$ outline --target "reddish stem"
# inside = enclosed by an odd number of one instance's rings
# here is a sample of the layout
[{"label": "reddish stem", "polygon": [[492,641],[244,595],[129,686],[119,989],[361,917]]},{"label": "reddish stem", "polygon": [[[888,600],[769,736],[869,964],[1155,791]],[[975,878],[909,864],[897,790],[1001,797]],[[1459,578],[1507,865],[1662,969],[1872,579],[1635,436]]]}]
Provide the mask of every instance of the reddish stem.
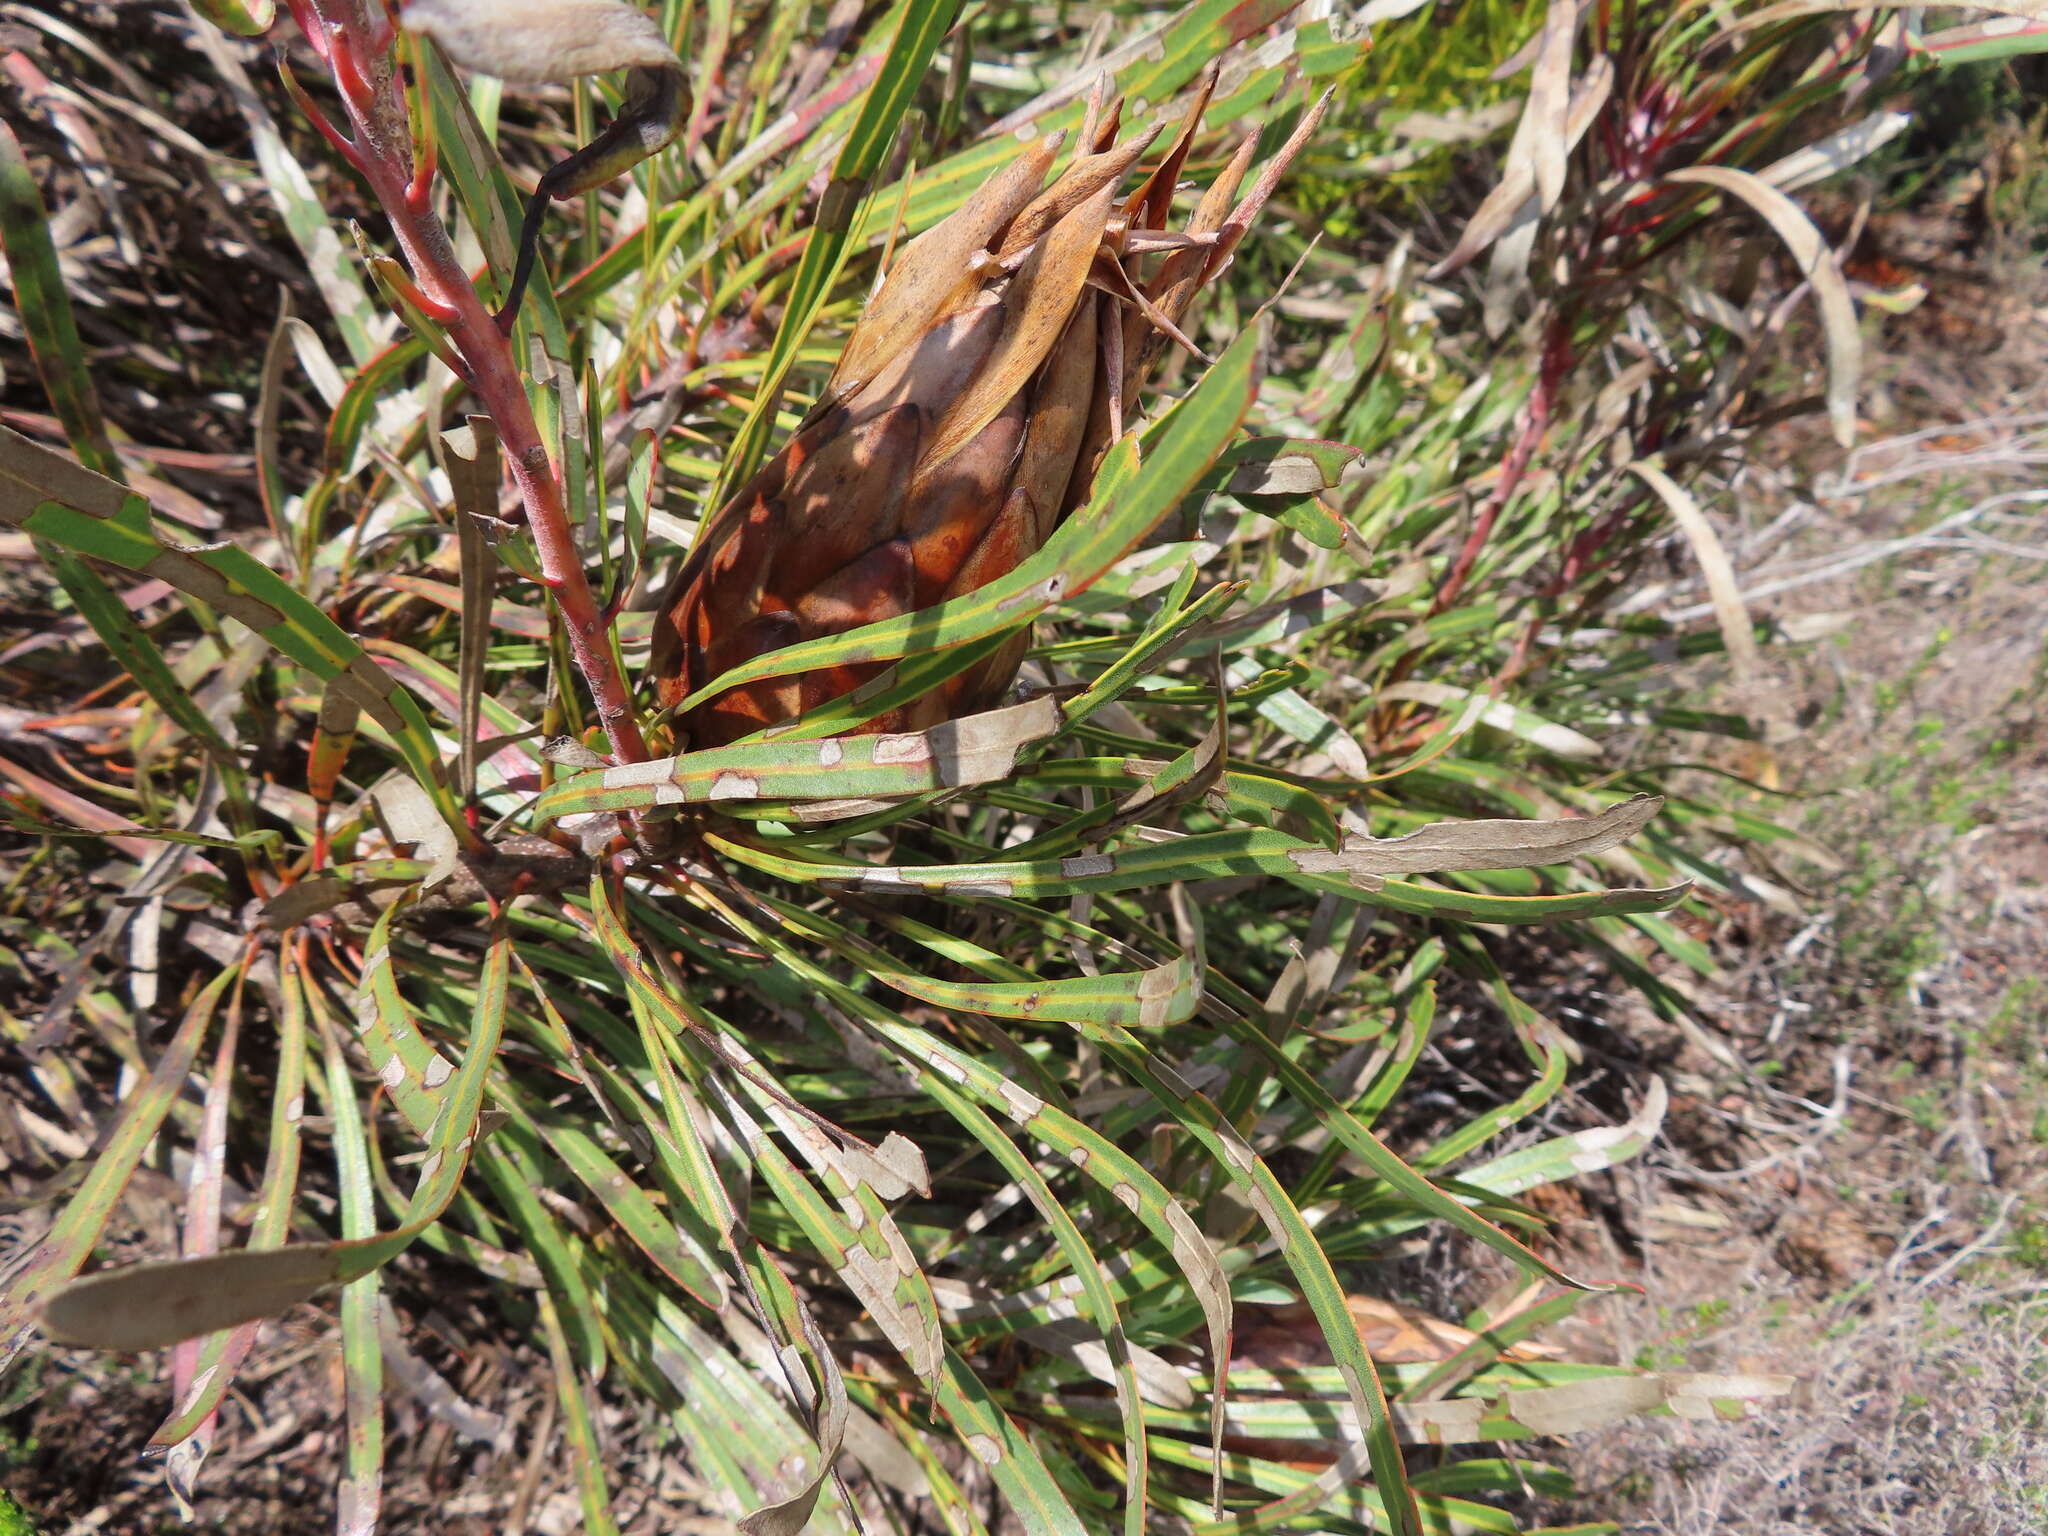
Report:
[{"label": "reddish stem", "polygon": [[336,128],[298,79],[287,59],[280,55],[277,62],[281,81],[305,116],[344,160],[360,171],[364,169],[361,158],[354,144]]},{"label": "reddish stem", "polygon": [[382,207],[428,311],[444,321],[449,338],[468,367],[471,387],[496,426],[537,550],[543,581],[562,613],[573,659],[587,686],[616,761],[643,761],[649,755],[625,679],[615,661],[607,629],[584,573],[557,473],[535,423],[509,338],[501,334],[479,296],[430,200],[416,196],[411,124],[389,50],[391,31],[379,5],[373,18],[361,0],[295,0],[293,11],[318,49],[330,59],[350,122],[354,161]]},{"label": "reddish stem", "polygon": [[1563,380],[1571,369],[1571,317],[1560,315],[1552,321],[1546,335],[1536,383],[1521,414],[1520,428],[1500,471],[1498,478],[1431,609],[1432,616],[1446,612],[1461,592],[1502,511],[1514,495],[1548,427]]},{"label": "reddish stem", "polygon": [[302,34],[318,56],[325,62],[328,58],[327,39],[319,14],[312,0],[287,0],[287,5]]},{"label": "reddish stem", "polygon": [[[1573,540],[1560,570],[1538,593],[1539,605],[1552,604],[1587,575],[1610,563],[1612,556],[1594,559],[1626,522],[1626,513],[1617,512],[1581,533]],[[1535,641],[1545,621],[1545,613],[1539,612],[1528,621],[1512,655],[1497,677],[1496,688],[1502,691],[1520,676],[1528,664]]]}]

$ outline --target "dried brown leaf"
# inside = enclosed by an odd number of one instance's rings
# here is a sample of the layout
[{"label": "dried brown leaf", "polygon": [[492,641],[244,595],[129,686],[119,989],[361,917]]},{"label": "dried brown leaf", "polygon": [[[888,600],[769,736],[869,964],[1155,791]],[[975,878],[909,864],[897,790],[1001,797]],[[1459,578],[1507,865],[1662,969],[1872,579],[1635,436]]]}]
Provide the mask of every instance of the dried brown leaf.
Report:
[{"label": "dried brown leaf", "polygon": [[1654,491],[1691,544],[1709,593],[1737,682],[1749,683],[1759,675],[1760,659],[1734,567],[1710,522],[1691,496],[1654,463],[1639,460],[1628,467]]},{"label": "dried brown leaf", "polygon": [[1828,384],[1825,397],[1835,438],[1845,448],[1854,443],[1856,424],[1855,407],[1862,362],[1862,345],[1853,302],[1845,280],[1820,230],[1790,198],[1752,173],[1726,166],[1708,165],[1673,171],[1666,178],[1674,182],[1709,185],[1740,199],[1768,223],[1785,244],[1813,288],[1826,339]]},{"label": "dried brown leaf", "polygon": [[1579,16],[1578,0],[1554,0],[1546,14],[1532,74],[1525,120],[1529,129],[1526,146],[1543,212],[1551,212],[1562,198],[1567,170],[1567,119],[1572,98],[1571,63]]},{"label": "dried brown leaf", "polygon": [[994,348],[969,387],[946,411],[926,444],[910,491],[913,497],[931,483],[934,473],[993,421],[1017,397],[1065,329],[1082,294],[1108,219],[1114,187],[1105,185],[1063,217],[1015,275],[1001,300],[1006,322]]},{"label": "dried brown leaf", "polygon": [[1053,184],[1028,205],[1005,234],[997,254],[1005,258],[1027,248],[1073,212],[1106,190],[1114,188],[1158,135],[1161,126],[1155,125],[1151,130],[1110,150],[1078,156]]},{"label": "dried brown leaf", "polygon": [[137,1351],[166,1347],[177,1342],[282,1313],[342,1279],[335,1244],[296,1244],[276,1249],[231,1252],[203,1258],[130,1265],[76,1282],[51,1296],[41,1310],[43,1332],[59,1343],[104,1350]]},{"label": "dried brown leaf", "polygon": [[637,68],[674,69],[679,63],[663,32],[650,16],[622,0],[408,0],[399,17],[404,29],[432,38],[456,65],[517,83],[564,82],[583,75]]},{"label": "dried brown leaf", "polygon": [[1465,870],[1520,868],[1555,864],[1604,852],[1640,832],[1663,806],[1662,797],[1641,795],[1595,816],[1554,820],[1482,820],[1435,823],[1400,837],[1384,839],[1348,835],[1341,852],[1305,851],[1292,856],[1305,873],[1358,874],[1393,876]]}]

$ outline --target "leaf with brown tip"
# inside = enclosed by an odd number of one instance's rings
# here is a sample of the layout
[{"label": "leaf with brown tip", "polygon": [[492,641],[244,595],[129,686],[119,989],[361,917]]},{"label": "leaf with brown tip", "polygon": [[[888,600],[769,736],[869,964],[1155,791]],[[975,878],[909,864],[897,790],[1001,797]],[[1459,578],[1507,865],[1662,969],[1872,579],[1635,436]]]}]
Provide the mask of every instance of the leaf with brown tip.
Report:
[{"label": "leaf with brown tip", "polygon": [[1283,146],[1263,167],[1252,188],[1224,222],[1220,232],[1221,238],[1210,250],[1202,272],[1202,281],[1208,282],[1221,275],[1228,265],[1235,249],[1277,187],[1280,180],[1317,130],[1335,94],[1335,88],[1328,89],[1314,102]]},{"label": "leaf with brown tip", "polygon": [[1220,67],[1213,61],[1202,73],[1176,139],[1166,155],[1124,205],[1125,219],[1134,227],[1157,227],[1163,224],[1170,209],[1173,193],[1189,150],[1217,83]]},{"label": "leaf with brown tip", "polygon": [[[1157,311],[1178,325],[1202,284],[1210,247],[1192,246],[1169,253],[1144,289]],[[1238,146],[1226,166],[1201,197],[1186,232],[1191,235],[1213,235],[1220,231],[1256,152],[1259,135],[1253,131]],[[1143,314],[1133,313],[1124,317],[1122,398],[1133,399],[1168,342]]]}]

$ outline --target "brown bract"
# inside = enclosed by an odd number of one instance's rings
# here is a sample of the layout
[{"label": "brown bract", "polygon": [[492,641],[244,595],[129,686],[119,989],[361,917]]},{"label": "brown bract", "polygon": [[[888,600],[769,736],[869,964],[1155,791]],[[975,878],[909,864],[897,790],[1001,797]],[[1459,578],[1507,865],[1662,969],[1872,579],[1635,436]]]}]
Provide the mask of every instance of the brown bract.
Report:
[{"label": "brown bract", "polygon": [[[1173,190],[1214,83],[1201,84],[1166,157],[1126,200],[1116,194],[1159,130],[1117,144],[1118,108],[1095,103],[1069,166],[1048,186],[1044,181],[1062,146],[1058,136],[1034,141],[954,214],[906,245],[854,328],[818,408],[792,441],[706,523],[657,615],[651,671],[662,705],[674,706],[728,669],[774,650],[922,609],[999,579],[1040,548],[1062,517],[1084,501],[1102,452],[1122,433],[1135,396],[1170,340],[1190,346],[1177,327],[1199,289],[1227,266],[1232,248],[1321,114],[1319,103],[1247,197],[1237,198],[1257,136],[1241,144],[1181,232],[1166,231]],[[693,747],[721,746],[798,715],[870,680],[885,664],[870,662],[757,681],[695,705],[678,723]],[[863,732],[916,730],[991,706],[1012,681],[1030,640],[1026,632],[937,689],[860,727]]]}]

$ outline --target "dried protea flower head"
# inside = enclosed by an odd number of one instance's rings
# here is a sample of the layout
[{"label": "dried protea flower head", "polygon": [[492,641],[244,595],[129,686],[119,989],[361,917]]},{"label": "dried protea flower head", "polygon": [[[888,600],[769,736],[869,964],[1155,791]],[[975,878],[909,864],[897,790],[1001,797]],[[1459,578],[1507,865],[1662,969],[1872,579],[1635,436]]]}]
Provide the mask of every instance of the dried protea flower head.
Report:
[{"label": "dried protea flower head", "polygon": [[[1179,327],[1198,291],[1228,265],[1233,249],[1322,113],[1320,102],[1240,200],[1258,135],[1243,140],[1180,232],[1165,229],[1175,188],[1213,85],[1205,77],[1167,153],[1128,197],[1118,193],[1158,130],[1118,143],[1119,106],[1094,101],[1070,165],[1047,187],[1043,182],[1061,147],[1057,137],[1033,141],[956,212],[906,246],[855,326],[818,408],[785,449],[708,520],[661,606],[651,664],[661,703],[671,707],[729,668],[776,649],[922,609],[1000,578],[1041,547],[1061,518],[1084,501],[1103,450],[1124,431],[1142,384],[1168,344],[1196,351]],[[883,665],[871,662],[744,684],[693,707],[678,725],[693,747],[719,746],[792,718],[869,680]],[[1030,639],[1026,634],[921,698],[865,724],[863,732],[916,730],[992,705],[1014,678]]]}]

